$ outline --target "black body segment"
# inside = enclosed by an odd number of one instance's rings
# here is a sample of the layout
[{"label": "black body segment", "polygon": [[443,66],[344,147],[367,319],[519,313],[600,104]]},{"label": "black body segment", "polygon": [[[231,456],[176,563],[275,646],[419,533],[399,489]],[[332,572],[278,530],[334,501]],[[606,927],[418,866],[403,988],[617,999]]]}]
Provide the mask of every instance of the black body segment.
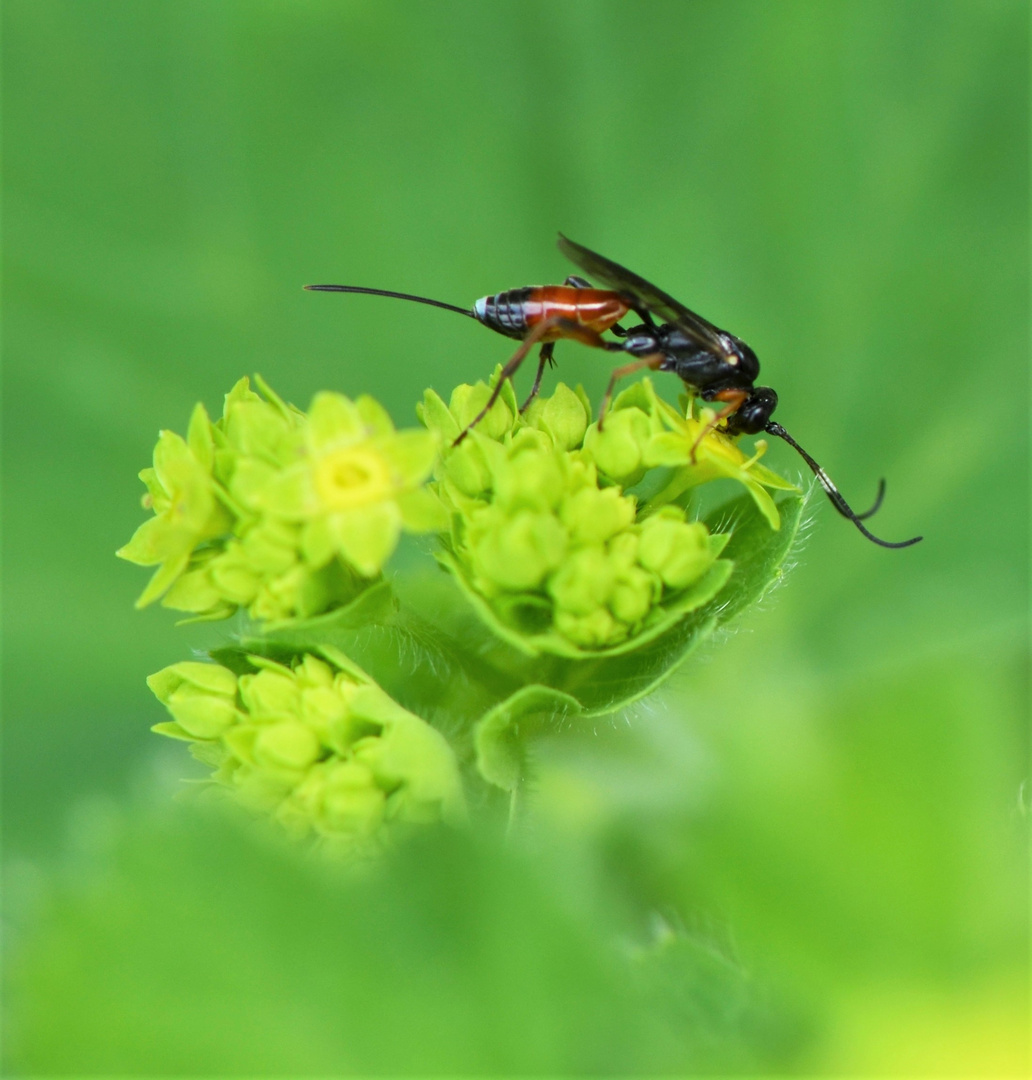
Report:
[{"label": "black body segment", "polygon": [[490,328],[506,336],[522,340],[529,328],[526,313],[526,304],[534,289],[530,287],[521,287],[485,297],[476,302],[473,309],[478,320]]}]

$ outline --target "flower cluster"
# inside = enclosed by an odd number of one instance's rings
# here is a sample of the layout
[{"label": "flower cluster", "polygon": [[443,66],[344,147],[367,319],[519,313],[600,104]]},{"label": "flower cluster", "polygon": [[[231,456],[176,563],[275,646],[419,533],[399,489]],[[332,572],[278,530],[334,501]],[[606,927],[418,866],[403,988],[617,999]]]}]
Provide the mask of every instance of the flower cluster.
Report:
[{"label": "flower cluster", "polygon": [[[538,399],[521,417],[511,386],[506,384],[486,418],[456,447],[450,444],[489,399],[490,387],[484,383],[456,388],[448,404],[428,390],[419,413],[425,425],[438,434],[444,447],[433,485],[452,517],[443,562],[453,571],[477,609],[507,638],[526,651],[575,655],[629,647],[710,599],[726,581],[732,566],[718,557],[727,537],[710,535],[703,523],[689,521],[678,499],[693,486],[719,476],[736,478],[748,487],[775,525],[777,512],[765,486],[788,486],[746,457],[725,437],[710,433],[694,448],[707,419],[686,419],[658,398],[647,380],[621,395],[600,431],[583,392],[560,384],[551,398]],[[662,482],[649,498],[633,488],[662,466]]]},{"label": "flower cluster", "polygon": [[715,413],[707,407],[694,416],[695,400],[682,396],[680,412],[658,396],[651,380],[644,378],[618,395],[601,429],[596,422],[587,430],[583,444],[606,481],[633,488],[651,473],[660,477],[661,486],[649,494],[642,512],[682,500],[688,491],[713,480],[730,479],[744,486],[774,530],[780,527],[779,513],[768,489],[796,490],[794,486],[758,462],[767,448],[766,440],[757,440],[753,456],[747,456],[734,441],[710,426]]},{"label": "flower cluster", "polygon": [[422,485],[432,468],[438,446],[434,434],[420,430],[397,432],[383,407],[366,395],[354,401],[335,393],[318,393],[307,414],[283,402],[259,379],[259,395],[244,377],[226,397],[222,418],[212,423],[202,404],[195,407],[185,439],[169,430],[161,432],[154,453],[154,465],[140,474],[148,490],[142,504],[155,513],[117,554],[134,563],[159,567],[138,601],[140,608],[163,596],[163,605],[204,618],[221,618],[242,607],[261,620],[312,616],[351,599],[377,577],[404,529],[427,531],[442,527],[443,513],[439,503]]},{"label": "flower cluster", "polygon": [[342,854],[359,854],[380,848],[400,825],[462,821],[465,811],[456,758],[443,736],[414,714],[407,712],[342,655],[324,648],[327,661],[307,653],[289,667],[258,656],[249,657],[251,672],[240,675],[218,664],[187,661],[167,667],[146,680],[174,720],[154,726],[155,732],[190,742],[193,756],[214,769],[212,780],[252,808],[270,814],[299,838],[313,834]]}]

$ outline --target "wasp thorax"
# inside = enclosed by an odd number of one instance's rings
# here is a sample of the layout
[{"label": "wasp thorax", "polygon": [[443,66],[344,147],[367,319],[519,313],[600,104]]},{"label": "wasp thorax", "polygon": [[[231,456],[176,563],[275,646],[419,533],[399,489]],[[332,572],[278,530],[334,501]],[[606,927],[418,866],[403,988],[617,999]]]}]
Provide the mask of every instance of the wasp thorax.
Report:
[{"label": "wasp thorax", "polygon": [[754,351],[746,343],[730,334],[722,334],[728,353],[728,362],[732,364],[740,377],[753,381],[758,377],[760,368],[758,359]]}]

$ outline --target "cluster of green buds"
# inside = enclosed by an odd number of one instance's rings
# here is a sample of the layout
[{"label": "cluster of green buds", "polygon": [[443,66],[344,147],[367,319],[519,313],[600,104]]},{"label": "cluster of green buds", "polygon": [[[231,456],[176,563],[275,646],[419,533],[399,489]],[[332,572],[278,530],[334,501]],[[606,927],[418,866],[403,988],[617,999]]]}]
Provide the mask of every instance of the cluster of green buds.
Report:
[{"label": "cluster of green buds", "polygon": [[483,420],[455,447],[456,438],[487,403],[492,387],[484,383],[457,387],[448,403],[428,390],[419,412],[424,425],[437,434],[443,448],[432,485],[451,514],[442,561],[456,576],[475,606],[509,639],[527,651],[574,655],[625,648],[714,596],[730,575],[730,564],[718,558],[728,537],[710,534],[702,522],[687,520],[685,493],[710,479],[731,478],[745,485],[775,529],[778,512],[766,488],[791,486],[757,463],[763,447],[749,459],[728,438],[706,428],[713,415],[687,416],[659,399],[647,379],[618,396],[602,427],[593,421],[585,393],[560,384],[550,398],[539,398],[521,415],[508,382]]},{"label": "cluster of green buds", "polygon": [[202,405],[195,407],[185,439],[172,431],[160,432],[152,467],[139,474],[147,488],[142,505],[155,513],[117,554],[136,564],[159,567],[136,604],[141,608],[163,596],[163,605],[203,618],[220,619],[243,607],[255,618],[270,621],[315,615],[350,600],[379,576],[403,529],[426,532],[441,528],[444,513],[435,497],[422,486],[432,469],[437,451],[436,437],[425,430],[396,431],[385,409],[367,395],[353,401],[335,392],[316,395],[307,414],[285,403],[258,378],[259,394],[244,377],[226,397],[222,417],[213,423]]},{"label": "cluster of green buds", "polygon": [[218,789],[230,791],[247,805],[272,816],[298,837],[314,836],[341,855],[362,855],[382,848],[399,828],[441,821],[459,823],[466,814],[456,758],[444,737],[420,718],[402,708],[342,654],[325,647],[324,659],[308,653],[287,666],[259,656],[248,657],[248,673],[239,674],[218,664],[191,661],[174,664],[151,676],[147,683],[174,718],[153,728],[158,733],[189,742],[193,756],[214,770],[211,779]]},{"label": "cluster of green buds", "polygon": [[[173,717],[153,730],[189,743],[194,756],[212,770],[210,789],[231,795],[299,835],[351,856],[378,851],[406,825],[461,821],[465,806],[457,754],[442,732],[403,707],[336,647],[343,643],[409,705],[407,678],[382,650],[384,637],[349,633],[384,621],[433,668],[437,654],[382,572],[403,531],[437,534],[440,560],[459,586],[451,592],[460,620],[473,613],[488,633],[465,640],[444,629],[446,653],[463,673],[434,708],[434,720],[458,739],[467,781],[474,776],[513,794],[523,779],[522,714],[610,709],[662,676],[691,637],[652,650],[650,672],[631,671],[639,651],[719,595],[736,565],[722,553],[730,537],[703,524],[692,492],[713,479],[742,484],[760,511],[735,536],[734,558],[740,561],[742,538],[780,529],[779,511],[770,491],[792,486],[760,465],[762,440],[750,458],[713,426],[714,412],[662,402],[648,378],[626,389],[599,423],[583,390],[561,385],[520,413],[511,382],[502,383],[493,406],[472,429],[500,378],[457,387],[447,403],[430,389],[417,409],[423,428],[399,431],[374,399],[319,392],[306,413],[284,402],[260,379],[243,379],[227,394],[222,416],[215,420],[198,404],[185,436],[161,431],[151,467],[141,472],[152,514],[118,555],[157,569],[137,605],[155,602],[206,620],[244,610],[257,622],[215,653],[221,662],[179,662],[150,677],[148,684]],[[551,654],[538,683],[514,689],[491,674],[495,661],[522,671],[508,646],[528,655]],[[602,656],[621,670],[595,694],[582,683]],[[347,606],[347,620],[310,618]],[[800,500],[782,500],[798,521]]]}]

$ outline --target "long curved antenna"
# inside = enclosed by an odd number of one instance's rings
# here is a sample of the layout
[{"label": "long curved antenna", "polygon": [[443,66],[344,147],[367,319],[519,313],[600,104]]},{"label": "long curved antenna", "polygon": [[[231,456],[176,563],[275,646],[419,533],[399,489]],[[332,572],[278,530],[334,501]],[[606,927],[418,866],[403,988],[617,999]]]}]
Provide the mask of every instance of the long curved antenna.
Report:
[{"label": "long curved antenna", "polygon": [[875,514],[880,507],[884,498],[886,487],[886,482],[883,478],[879,480],[878,491],[874,502],[870,509],[863,513],[855,515],[855,519],[860,521],[868,519]]},{"label": "long curved antenna", "polygon": [[422,303],[452,311],[476,319],[476,313],[471,309],[466,309],[440,301],[414,295],[372,288],[342,285],[319,284],[317,285],[305,285],[304,289],[311,291],[323,291],[353,293],[376,295]]},{"label": "long curved antenna", "polygon": [[781,438],[795,448],[811,469],[837,511],[852,522],[864,536],[876,544],[888,548],[903,548],[908,547],[922,540],[921,535],[902,542],[887,542],[871,534],[861,522],[861,517],[868,517],[879,507],[884,490],[884,480],[880,484],[879,493],[874,506],[864,515],[855,514],[828,476],[813,458],[794,440],[780,424],[770,421],[765,426],[764,431]]}]

